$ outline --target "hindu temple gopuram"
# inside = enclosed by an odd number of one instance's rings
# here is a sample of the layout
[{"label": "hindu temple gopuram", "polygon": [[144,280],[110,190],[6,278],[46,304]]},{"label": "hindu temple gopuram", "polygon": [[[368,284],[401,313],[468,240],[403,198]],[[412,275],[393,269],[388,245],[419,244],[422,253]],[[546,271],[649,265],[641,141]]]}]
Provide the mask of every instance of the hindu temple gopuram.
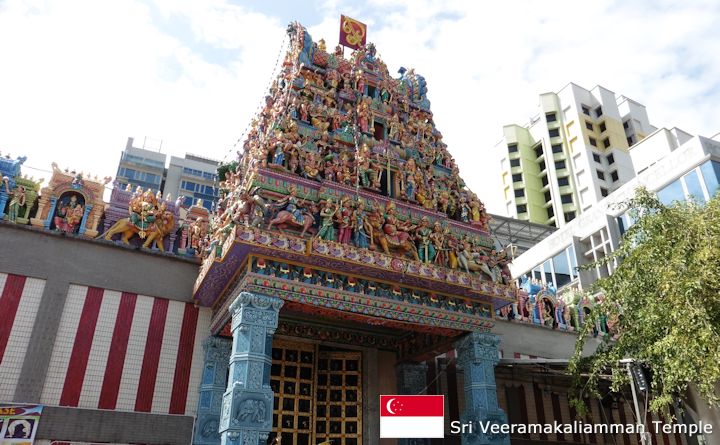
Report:
[{"label": "hindu temple gopuram", "polygon": [[[424,358],[456,347],[460,366],[479,381],[466,384],[465,400],[471,401],[464,415],[505,420],[496,400],[494,379],[485,378],[497,358],[497,338],[490,333],[494,308],[506,305],[517,298],[503,253],[497,251],[490,236],[483,204],[465,185],[433,119],[425,79],[410,69],[393,78],[371,43],[344,59],[340,47],[329,53],[322,40],[316,43],[303,27],[295,23],[287,29],[293,42],[260,115],[254,120],[234,172],[229,170],[223,179],[221,206],[209,225],[209,250],[194,289],[197,303],[214,308],[211,333],[233,337],[228,391],[202,388],[199,424],[214,421],[213,405],[203,407],[202,400],[223,400],[218,427],[223,436],[252,437],[251,443],[265,442],[268,436],[282,436],[282,442],[304,444],[328,439],[347,444],[362,443],[367,398],[362,382],[367,369],[361,352],[327,349],[311,342],[322,334],[303,320],[340,320],[347,329],[330,339],[340,343],[370,346],[393,353],[404,393],[417,394],[426,386]],[[279,331],[298,340],[272,341],[272,334]],[[294,321],[278,325],[279,312]],[[354,333],[371,329],[372,335]]]},{"label": "hindu temple gopuram", "polygon": [[[20,411],[0,411],[0,425],[33,435],[37,443],[118,443],[224,445],[297,444],[524,444],[532,441],[611,444],[612,437],[537,433],[519,436],[486,434],[446,435],[446,439],[379,439],[380,394],[445,394],[445,426],[452,420],[526,423],[573,419],[576,414],[567,401],[568,379],[544,366],[541,370],[502,365],[501,359],[567,359],[576,341],[573,332],[592,305],[586,300],[564,303],[553,290],[525,281],[520,288],[510,276],[508,249],[493,238],[482,199],[467,187],[432,115],[426,79],[410,68],[391,74],[372,43],[361,45],[345,59],[341,47],[329,50],[322,39],[314,41],[303,25],[288,25],[289,48],[260,113],[253,119],[237,158],[219,169],[220,199],[212,212],[200,203],[184,208],[181,197],[165,196],[156,190],[120,186],[111,179],[53,165],[48,183],[20,174],[24,158],[1,157],[0,235],[0,403],[26,404]],[[624,423],[631,415],[628,408],[609,399],[591,403],[588,417],[602,418],[605,409]],[[683,445],[679,437],[670,437],[663,445]],[[640,443],[632,436],[623,445]]]}]

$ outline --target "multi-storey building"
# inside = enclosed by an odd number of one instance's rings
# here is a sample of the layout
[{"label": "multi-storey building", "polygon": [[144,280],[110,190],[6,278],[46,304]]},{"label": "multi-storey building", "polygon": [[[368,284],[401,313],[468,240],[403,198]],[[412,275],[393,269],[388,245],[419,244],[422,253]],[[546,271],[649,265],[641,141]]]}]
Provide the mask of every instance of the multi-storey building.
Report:
[{"label": "multi-storey building", "polygon": [[[596,280],[613,273],[615,265],[611,263],[590,270],[576,271],[577,266],[589,264],[607,256],[618,247],[621,235],[633,224],[632,218],[621,206],[641,185],[656,194],[662,203],[667,204],[692,197],[701,202],[707,201],[717,192],[720,181],[720,144],[717,140],[696,136],[682,142],[687,134],[678,130],[659,129],[635,146],[631,152],[633,163],[646,166],[639,174],[573,221],[550,235],[516,259],[511,267],[514,277],[519,278],[525,276],[542,284],[557,288],[559,293],[569,284],[586,290]],[[665,154],[663,158],[650,165],[646,164],[648,153]]]},{"label": "multi-storey building", "polygon": [[218,196],[217,173],[219,162],[214,160],[191,154],[186,154],[184,158],[171,156],[165,182],[164,193],[170,193],[174,196],[184,196],[183,205],[190,206],[201,200],[203,206],[209,210],[211,209]]},{"label": "multi-storey building", "polygon": [[120,187],[125,188],[129,184],[133,190],[139,186],[146,190],[161,191],[164,196],[170,195],[175,198],[183,196],[183,205],[188,207],[200,201],[202,206],[208,209],[212,208],[218,197],[217,174],[218,161],[192,154],[186,154],[184,158],[171,156],[169,165],[166,169],[167,155],[157,150],[148,149],[144,143],[142,147],[134,147],[134,138],[128,138],[126,147],[122,154],[118,167],[116,180]]},{"label": "multi-storey building", "polygon": [[165,177],[165,171],[166,155],[158,150],[152,150],[141,147],[134,147],[134,138],[129,137],[127,142],[126,147],[122,153],[118,167],[116,177],[117,183],[124,188],[129,184],[133,189],[139,186],[145,190],[150,189],[157,191],[162,191]]},{"label": "multi-storey building", "polygon": [[551,92],[540,95],[539,113],[526,125],[505,125],[503,140],[496,145],[495,151],[500,160],[506,214],[511,217],[561,227],[633,177],[635,173],[629,152],[632,146],[655,130],[650,124],[644,106],[624,96],[616,97],[615,93],[600,86],[588,90],[571,83],[556,93]]}]

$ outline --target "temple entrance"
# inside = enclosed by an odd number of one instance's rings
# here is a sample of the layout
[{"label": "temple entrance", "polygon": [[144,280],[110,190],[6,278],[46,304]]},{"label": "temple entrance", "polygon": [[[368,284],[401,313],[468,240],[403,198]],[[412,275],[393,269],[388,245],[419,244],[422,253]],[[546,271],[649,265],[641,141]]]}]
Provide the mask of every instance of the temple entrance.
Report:
[{"label": "temple entrance", "polygon": [[272,353],[271,384],[274,394],[273,419],[273,430],[268,439],[268,443],[275,443],[275,438],[279,435],[281,445],[310,445],[329,440],[334,444],[356,445],[362,443],[362,352],[340,350],[329,348],[316,344],[276,339],[273,343]]}]

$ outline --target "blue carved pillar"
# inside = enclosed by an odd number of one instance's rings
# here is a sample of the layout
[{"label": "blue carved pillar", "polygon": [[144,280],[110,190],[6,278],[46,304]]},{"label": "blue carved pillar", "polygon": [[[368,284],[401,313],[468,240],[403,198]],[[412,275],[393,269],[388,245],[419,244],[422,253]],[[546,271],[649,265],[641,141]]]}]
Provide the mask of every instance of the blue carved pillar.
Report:
[{"label": "blue carved pillar", "polygon": [[270,377],[272,338],[278,323],[278,313],[283,303],[282,299],[242,291],[231,305],[233,345],[230,360],[228,386],[223,398],[222,413],[220,423],[221,445],[264,445],[273,426],[273,392],[270,386]]},{"label": "blue carved pillar", "polygon": [[52,222],[55,215],[57,203],[57,197],[51,197],[50,200],[50,207],[47,218],[44,224],[44,227],[46,230],[50,228]]},{"label": "blue carved pillar", "polygon": [[84,211],[82,219],[80,224],[79,233],[81,235],[85,233],[86,229],[87,220],[91,210],[92,210],[93,205],[88,204],[90,205],[86,205]]},{"label": "blue carved pillar", "polygon": [[462,434],[462,445],[510,445],[509,435],[500,433],[496,434],[489,433],[485,434],[480,431],[478,422],[500,424],[507,424],[506,415],[498,405],[494,368],[499,360],[498,346],[501,340],[497,335],[490,333],[472,332],[455,343],[457,354],[457,364],[464,372],[464,391],[465,409],[459,418],[463,423],[473,421],[473,434]]},{"label": "blue carved pillar", "polygon": [[227,386],[227,377],[232,341],[228,339],[219,337],[209,337],[203,342],[204,354],[204,362],[202,378],[199,390],[199,398],[193,445],[220,445],[219,425],[222,399]]},{"label": "blue carved pillar", "polygon": [[[428,367],[426,363],[410,362],[403,362],[396,365],[397,381],[397,393],[403,395],[419,395],[425,393],[425,389],[427,385],[427,373]],[[430,445],[430,439],[418,438],[404,438],[398,440],[398,445]]]},{"label": "blue carved pillar", "polygon": [[5,207],[9,198],[8,192],[7,194],[5,190],[4,184],[0,180],[0,188],[1,186],[0,193],[0,219],[1,221],[4,217],[5,213],[4,212]]}]

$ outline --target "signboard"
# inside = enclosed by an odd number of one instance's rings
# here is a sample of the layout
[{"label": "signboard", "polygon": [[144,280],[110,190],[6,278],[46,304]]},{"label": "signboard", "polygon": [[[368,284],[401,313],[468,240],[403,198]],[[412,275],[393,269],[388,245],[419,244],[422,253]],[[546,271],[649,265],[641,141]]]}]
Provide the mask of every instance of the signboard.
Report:
[{"label": "signboard", "polygon": [[354,49],[358,49],[366,44],[367,26],[363,23],[349,17],[341,15],[340,32],[340,37],[339,41],[341,45]]},{"label": "signboard", "polygon": [[0,404],[0,445],[32,445],[37,431],[43,405],[20,405]]}]

